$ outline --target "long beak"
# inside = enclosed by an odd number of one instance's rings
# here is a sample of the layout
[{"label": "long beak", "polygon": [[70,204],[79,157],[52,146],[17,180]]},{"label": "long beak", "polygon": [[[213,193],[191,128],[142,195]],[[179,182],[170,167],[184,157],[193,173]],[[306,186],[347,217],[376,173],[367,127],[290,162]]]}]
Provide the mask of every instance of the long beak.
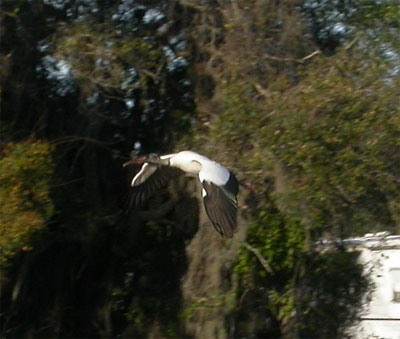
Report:
[{"label": "long beak", "polygon": [[123,166],[124,167],[135,165],[143,165],[144,161],[145,163],[146,158],[145,157],[141,157],[133,160],[130,160],[124,163]]}]

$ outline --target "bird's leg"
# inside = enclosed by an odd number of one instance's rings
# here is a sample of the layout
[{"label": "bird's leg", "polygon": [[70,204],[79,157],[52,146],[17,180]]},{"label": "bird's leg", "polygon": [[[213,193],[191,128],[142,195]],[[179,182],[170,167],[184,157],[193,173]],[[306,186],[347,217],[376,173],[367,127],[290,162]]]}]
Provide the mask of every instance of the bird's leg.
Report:
[{"label": "bird's leg", "polygon": [[250,191],[253,193],[256,193],[257,191],[254,186],[251,182],[239,182],[240,186],[241,186]]}]

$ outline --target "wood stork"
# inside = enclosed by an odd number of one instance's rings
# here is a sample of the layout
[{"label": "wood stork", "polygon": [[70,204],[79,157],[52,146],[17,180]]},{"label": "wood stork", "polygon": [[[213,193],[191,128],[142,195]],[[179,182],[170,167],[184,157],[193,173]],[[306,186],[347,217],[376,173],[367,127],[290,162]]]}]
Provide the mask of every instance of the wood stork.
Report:
[{"label": "wood stork", "polygon": [[219,164],[200,154],[190,151],[182,151],[178,153],[163,155],[152,154],[124,163],[123,167],[134,164],[142,165],[141,169],[133,178],[131,183],[132,189],[132,203],[137,207],[162,186],[167,184],[172,174],[173,168],[198,177],[203,186],[202,193],[203,200],[206,212],[210,220],[217,231],[223,238],[231,238],[237,225],[237,197],[239,183],[234,174]]}]

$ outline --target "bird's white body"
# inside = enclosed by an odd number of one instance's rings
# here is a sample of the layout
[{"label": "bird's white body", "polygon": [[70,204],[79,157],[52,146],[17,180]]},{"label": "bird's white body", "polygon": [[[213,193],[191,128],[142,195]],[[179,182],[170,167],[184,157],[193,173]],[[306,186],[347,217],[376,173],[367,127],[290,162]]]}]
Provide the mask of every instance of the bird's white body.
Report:
[{"label": "bird's white body", "polygon": [[226,168],[202,155],[191,151],[183,151],[178,153],[162,156],[161,155],[161,159],[169,159],[170,166],[178,168],[187,173],[194,175],[198,175],[201,182],[205,180],[219,186],[225,185],[229,179],[230,173]]}]

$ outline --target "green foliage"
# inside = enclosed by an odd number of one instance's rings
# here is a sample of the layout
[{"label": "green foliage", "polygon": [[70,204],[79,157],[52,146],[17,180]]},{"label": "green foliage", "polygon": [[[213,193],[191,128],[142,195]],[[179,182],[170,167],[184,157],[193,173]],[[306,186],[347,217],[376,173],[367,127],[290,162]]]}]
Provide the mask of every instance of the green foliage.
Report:
[{"label": "green foliage", "polygon": [[[261,212],[257,222],[253,224],[249,230],[247,239],[248,243],[257,248],[259,252],[269,265],[274,273],[278,272],[287,274],[293,270],[298,258],[304,251],[304,245],[306,236],[304,227],[300,221],[294,217],[288,217],[281,214],[275,209],[271,208]],[[270,274],[263,269],[255,256],[245,248],[241,248],[238,264],[236,266],[235,271],[241,274],[255,272],[258,277],[265,278]]]},{"label": "green foliage", "polygon": [[264,90],[266,98],[260,98],[256,88],[260,86],[252,80],[245,82],[239,80],[223,83],[219,105],[221,113],[210,132],[211,137],[236,150],[230,153],[230,160],[234,166],[247,173],[260,185],[268,181],[274,181],[274,196],[278,198],[277,204],[283,213],[296,216],[305,222],[315,235],[327,232],[342,236],[346,236],[385,229],[394,229],[400,219],[399,198],[397,193],[400,188],[397,168],[400,164],[399,140],[400,124],[397,102],[398,82],[390,76],[395,64],[390,61],[383,62],[371,50],[366,54],[356,48],[353,52],[344,51],[331,58],[321,57],[306,68],[298,67],[298,84],[291,84],[280,77],[270,84],[268,90]]},{"label": "green foliage", "polygon": [[[302,223],[296,218],[290,218],[283,215],[276,210],[272,209],[262,212],[257,222],[252,225],[248,234],[248,242],[267,262],[272,271],[267,271],[258,258],[244,246],[240,251],[235,270],[239,283],[237,288],[239,302],[237,311],[240,317],[244,317],[244,322],[249,321],[261,312],[267,318],[278,320],[280,330],[275,329],[272,321],[269,327],[259,327],[260,336],[273,337],[277,331],[306,338],[319,336],[334,337],[341,333],[346,324],[350,324],[356,315],[363,295],[369,288],[368,282],[362,273],[362,266],[357,263],[358,253],[351,253],[333,249],[323,254],[307,247],[307,233]],[[291,324],[294,314],[298,321]],[[247,309],[246,305],[253,305],[252,309]],[[241,324],[242,331],[246,327]]]},{"label": "green foliage", "polygon": [[304,257],[305,269],[305,273],[297,290],[297,310],[301,319],[299,331],[301,337],[305,338],[326,337],[343,337],[346,326],[351,324],[355,319],[359,317],[361,301],[363,300],[364,293],[371,289],[372,285],[367,277],[363,275],[363,266],[357,262],[359,252],[349,252],[338,250],[332,250],[327,252],[316,255],[309,255]]},{"label": "green foliage", "polygon": [[17,18],[21,10],[21,9],[25,4],[25,0],[3,0],[1,10],[4,12],[1,14],[12,17]]},{"label": "green foliage", "polygon": [[[237,317],[244,319],[237,322],[238,330],[248,334],[247,323],[255,322],[261,314],[271,321],[269,326],[258,324],[259,336],[274,336],[284,333],[294,336],[311,337],[341,335],[344,326],[354,319],[362,296],[369,286],[356,260],[358,255],[339,251],[320,253],[313,251],[314,241],[323,235],[346,236],[384,229],[394,229],[399,221],[399,174],[400,158],[399,147],[400,123],[397,104],[398,84],[390,75],[393,64],[381,61],[373,51],[354,50],[342,52],[331,58],[321,57],[306,67],[297,67],[298,83],[291,83],[280,78],[270,84],[260,97],[253,78],[246,82],[237,81],[222,83],[223,95],[219,102],[222,113],[211,129],[212,137],[238,151],[230,153],[235,167],[245,170],[267,197],[267,201],[260,201],[257,222],[252,225],[248,233],[248,242],[265,260],[273,272],[267,271],[259,258],[245,247],[241,249],[235,271],[239,278]],[[271,200],[276,206],[271,208]]]},{"label": "green foliage", "polygon": [[393,54],[394,48],[398,49],[400,45],[398,39],[398,22],[400,18],[400,7],[398,1],[373,1],[367,0],[349,1],[331,0],[333,1],[317,0],[304,0],[301,5],[302,11],[310,22],[319,47],[332,54],[336,52],[340,45],[347,44],[349,46],[357,44],[365,50],[367,50],[374,46],[379,46],[383,56],[388,52]]},{"label": "green foliage", "polygon": [[243,299],[248,292],[251,299],[260,298],[264,300],[263,304],[259,306],[268,314],[282,321],[289,319],[295,310],[295,292],[292,278],[293,272],[306,252],[306,233],[303,225],[297,218],[284,216],[272,207],[260,213],[258,220],[249,229],[247,241],[266,261],[272,271],[267,271],[260,261],[261,260],[245,247],[240,250],[238,260],[234,270],[239,279],[239,299]]},{"label": "green foliage", "polygon": [[53,38],[56,45],[56,54],[58,58],[68,63],[75,78],[80,84],[82,89],[90,94],[94,89],[103,91],[109,95],[115,94],[116,91],[138,88],[140,82],[123,84],[127,77],[124,71],[127,65],[134,68],[138,71],[142,85],[149,81],[157,81],[164,64],[162,51],[159,45],[149,43],[139,37],[121,39],[112,28],[105,24],[101,25],[79,23],[60,28]]},{"label": "green foliage", "polygon": [[232,147],[238,148],[244,150],[249,147],[248,143],[254,131],[254,124],[259,118],[259,108],[256,102],[254,103],[247,99],[255,95],[254,91],[254,87],[252,83],[241,82],[238,78],[226,84],[222,87],[221,100],[220,104],[222,111],[220,119],[215,123],[216,131],[214,136],[220,140],[225,142]]},{"label": "green foliage", "polygon": [[[362,267],[356,263],[357,255],[338,251],[320,253],[313,249],[316,240],[323,236],[344,237],[383,229],[397,232],[400,213],[398,196],[400,159],[399,145],[400,125],[398,103],[398,82],[395,78],[397,58],[382,57],[388,50],[381,45],[391,37],[380,33],[372,39],[360,33],[360,45],[353,43],[332,57],[324,56],[313,48],[301,54],[306,43],[304,37],[296,47],[281,50],[287,34],[293,47],[299,40],[282,21],[276,34],[271,30],[274,15],[273,6],[261,1],[254,1],[246,7],[240,1],[228,20],[224,46],[220,48],[226,55],[216,54],[224,65],[216,76],[215,110],[219,113],[209,125],[207,136],[195,136],[196,147],[210,154],[217,154],[219,159],[257,185],[258,206],[252,213],[258,217],[247,234],[251,250],[245,246],[241,249],[235,271],[239,281],[236,315],[238,336],[255,335],[254,326],[251,330],[248,323],[254,323],[260,337],[275,337],[285,334],[290,337],[333,337],[341,334],[342,328],[355,314],[363,293],[368,285],[362,275]],[[271,21],[262,31],[258,25],[263,6],[268,7]],[[244,31],[249,33],[251,44],[243,39]],[[336,275],[340,281],[340,286],[334,285]],[[265,325],[265,319],[271,320],[269,327]],[[279,8],[286,13],[285,3]],[[359,20],[357,28],[365,27]],[[377,18],[384,13],[375,13]],[[302,58],[308,54],[307,62]]]},{"label": "green foliage", "polygon": [[18,252],[22,250],[29,250],[31,237],[44,228],[46,224],[54,214],[54,207],[50,197],[50,185],[53,173],[53,165],[51,157],[52,149],[46,142],[28,140],[28,141],[16,144],[10,143],[3,149],[0,161],[0,245],[1,249],[0,256],[0,265],[3,265]]},{"label": "green foliage", "polygon": [[362,29],[368,28],[376,30],[377,28],[383,31],[391,28],[396,27],[396,23],[400,18],[400,5],[396,2],[385,1],[380,3],[376,1],[372,2],[368,0],[362,0],[357,3],[357,10],[352,13],[349,17],[349,21],[359,28]]},{"label": "green foliage", "polygon": [[271,119],[268,127],[262,135],[273,155],[275,160],[282,163],[288,174],[287,191],[280,195],[290,207],[300,210],[287,200],[301,201],[304,208],[301,213],[317,227],[324,224],[324,229],[338,232],[342,235],[349,235],[392,226],[398,221],[398,208],[399,200],[397,192],[400,188],[397,169],[400,164],[399,141],[400,121],[396,105],[398,85],[390,80],[385,80],[387,68],[378,63],[366,62],[354,55],[344,53],[334,57],[338,59],[327,67],[326,59],[322,59],[309,69],[300,85],[293,89],[277,106],[277,111]]}]

